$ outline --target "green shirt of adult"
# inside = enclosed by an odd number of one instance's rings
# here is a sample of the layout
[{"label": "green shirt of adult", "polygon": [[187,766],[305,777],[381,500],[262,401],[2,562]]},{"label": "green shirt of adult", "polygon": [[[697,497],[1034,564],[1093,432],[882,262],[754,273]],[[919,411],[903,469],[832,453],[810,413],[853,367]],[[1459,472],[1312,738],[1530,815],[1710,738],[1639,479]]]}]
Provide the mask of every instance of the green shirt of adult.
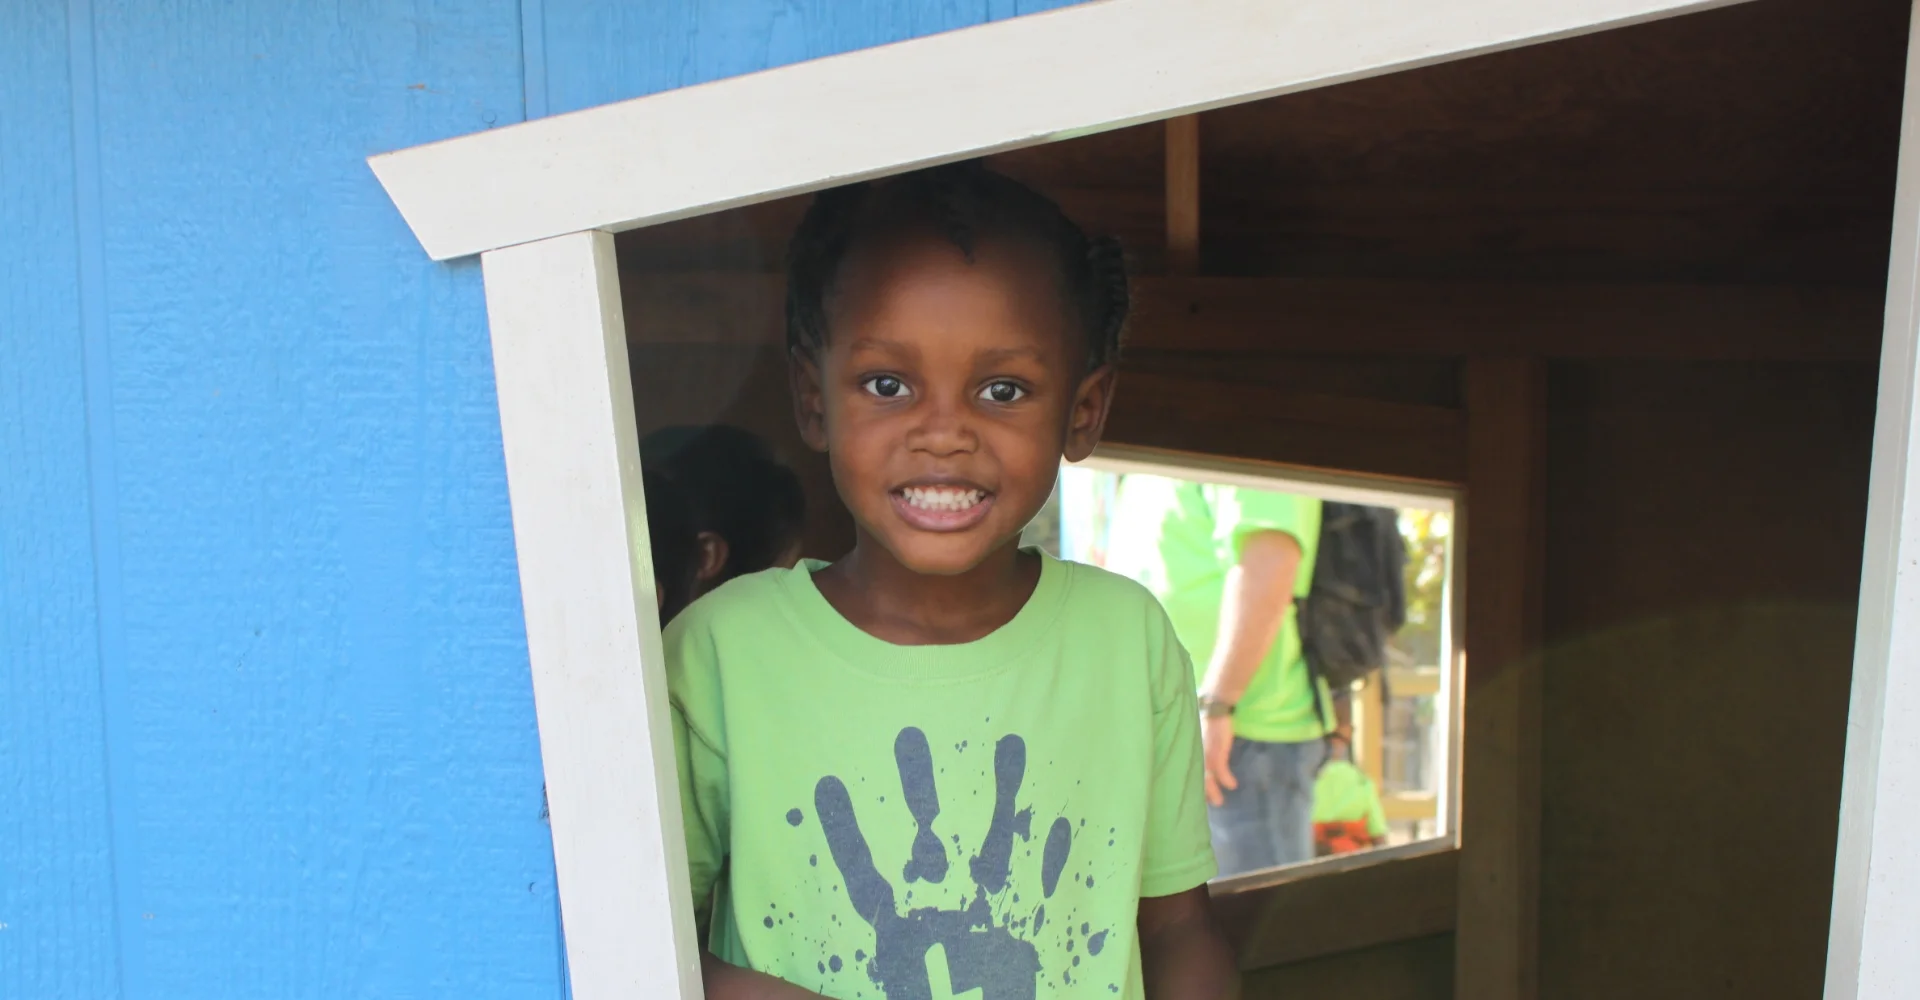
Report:
[{"label": "green shirt of adult", "polygon": [[[1196,685],[1203,678],[1216,646],[1227,571],[1237,562],[1244,540],[1257,532],[1276,531],[1290,535],[1302,551],[1292,591],[1298,599],[1310,589],[1321,517],[1321,501],[1310,497],[1231,486],[1195,483],[1136,473],[1123,479],[1110,525],[1108,567],[1143,583],[1161,602],[1196,668]],[[1233,715],[1235,735],[1262,742],[1305,742],[1320,739],[1330,727],[1317,716],[1294,609],[1289,607],[1278,634],[1237,703]]]}]

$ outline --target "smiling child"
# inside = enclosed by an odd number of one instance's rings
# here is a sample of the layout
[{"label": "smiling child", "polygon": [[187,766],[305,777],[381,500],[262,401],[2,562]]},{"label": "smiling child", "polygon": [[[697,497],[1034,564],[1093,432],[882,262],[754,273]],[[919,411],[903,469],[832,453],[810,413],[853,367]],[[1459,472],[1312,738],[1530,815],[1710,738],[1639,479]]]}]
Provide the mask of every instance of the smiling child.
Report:
[{"label": "smiling child", "polygon": [[856,546],[841,560],[743,576],[692,604],[666,633],[691,878],[708,951],[703,964],[708,997],[975,998],[1098,997],[1215,998],[1235,991],[1233,956],[1212,922],[1204,883],[1216,872],[1206,826],[1192,669],[1157,602],[1134,582],[1016,545],[1051,490],[1061,461],[1087,458],[1098,441],[1111,402],[1128,289],[1118,245],[1089,239],[1046,197],[974,163],[822,192],[795,233],[789,259],[788,341],[796,417],[805,441],[828,455],[837,491],[856,522]]}]

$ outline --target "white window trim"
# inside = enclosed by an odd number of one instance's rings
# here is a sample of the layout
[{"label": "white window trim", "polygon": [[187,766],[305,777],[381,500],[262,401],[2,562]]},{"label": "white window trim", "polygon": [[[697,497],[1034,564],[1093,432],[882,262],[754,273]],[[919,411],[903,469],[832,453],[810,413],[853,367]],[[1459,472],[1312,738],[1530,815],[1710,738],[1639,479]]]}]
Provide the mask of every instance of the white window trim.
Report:
[{"label": "white window trim", "polygon": [[[1733,0],[1098,0],[1078,6],[795,65],[372,157],[368,163],[434,260],[482,253],[503,433],[572,987],[580,1000],[701,995],[682,839],[612,233],[824,188],[836,184],[1730,4]],[[1833,1000],[1920,995],[1920,952],[1904,944],[1905,929],[1920,923],[1920,854],[1902,848],[1899,833],[1920,816],[1920,741],[1880,739],[1890,722],[1909,733],[1920,716],[1920,673],[1889,671],[1892,662],[1920,663],[1920,489],[1909,489],[1915,413],[1915,288],[1920,285],[1920,122],[1910,66],[1855,675],[1827,986]],[[1498,1000],[1537,994],[1528,944],[1471,941],[1463,920],[1458,948],[1503,956],[1484,983],[1458,983],[1461,994]],[[1529,862],[1486,858],[1476,873]]]},{"label": "white window trim", "polygon": [[1463,490],[1455,486],[1414,482],[1382,484],[1378,478],[1233,457],[1200,454],[1150,446],[1102,443],[1081,466],[1117,473],[1137,472],[1190,479],[1204,478],[1209,482],[1255,489],[1276,489],[1276,480],[1289,492],[1325,501],[1399,508],[1415,508],[1452,514]]}]

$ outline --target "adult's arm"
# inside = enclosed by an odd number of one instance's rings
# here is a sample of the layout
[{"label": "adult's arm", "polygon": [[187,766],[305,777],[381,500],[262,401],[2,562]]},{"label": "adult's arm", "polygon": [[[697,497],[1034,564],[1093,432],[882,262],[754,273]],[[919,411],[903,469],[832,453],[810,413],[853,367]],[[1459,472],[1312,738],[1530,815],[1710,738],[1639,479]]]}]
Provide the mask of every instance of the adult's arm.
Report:
[{"label": "adult's arm", "polygon": [[[1290,533],[1274,530],[1259,530],[1244,535],[1239,542],[1239,558],[1226,574],[1216,644],[1200,689],[1203,699],[1228,704],[1237,703],[1279,634],[1293,601],[1294,585],[1303,553],[1300,544]],[[1233,735],[1231,715],[1209,715],[1203,719],[1202,734],[1205,751],[1206,797],[1216,807],[1224,801],[1224,791],[1238,788],[1227,762]]]}]

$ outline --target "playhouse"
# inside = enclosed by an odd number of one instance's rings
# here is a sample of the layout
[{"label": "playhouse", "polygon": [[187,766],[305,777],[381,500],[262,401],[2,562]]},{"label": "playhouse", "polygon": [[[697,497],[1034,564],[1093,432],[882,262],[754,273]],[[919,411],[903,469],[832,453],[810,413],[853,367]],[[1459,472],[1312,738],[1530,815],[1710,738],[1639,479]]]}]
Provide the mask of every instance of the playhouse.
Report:
[{"label": "playhouse", "polygon": [[781,332],[783,246],[814,190],[975,155],[1057,198],[1078,221],[1127,245],[1137,301],[1102,462],[1430,500],[1457,518],[1448,652],[1421,678],[1448,720],[1438,794],[1394,801],[1425,835],[1403,846],[1213,884],[1251,998],[1905,997],[1920,985],[1900,937],[1920,884],[1905,832],[1920,756],[1900,735],[1914,714],[1916,503],[1909,493],[1919,210],[1908,4],[1895,0],[1463,0],[1459,3],[1185,0],[612,3],[576,0],[414,7],[108,5],[76,0],[0,12],[0,708],[0,997],[699,996],[639,479],[638,437],[665,425],[724,421],[757,431],[795,465],[808,494],[807,554],[833,558],[851,537],[824,464],[793,432]]}]

